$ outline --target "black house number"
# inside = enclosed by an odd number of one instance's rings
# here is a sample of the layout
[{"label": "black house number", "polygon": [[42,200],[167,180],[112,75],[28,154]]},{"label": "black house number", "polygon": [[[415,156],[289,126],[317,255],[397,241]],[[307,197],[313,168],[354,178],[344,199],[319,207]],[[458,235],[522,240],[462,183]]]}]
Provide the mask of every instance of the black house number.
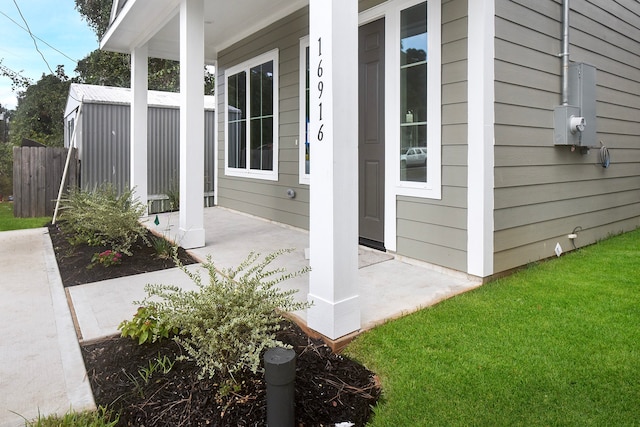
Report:
[{"label": "black house number", "polygon": [[322,98],[324,91],[324,82],[323,78],[324,72],[322,64],[323,61],[322,56],[322,39],[321,36],[318,40],[318,54],[319,60],[317,70],[317,76],[319,79],[318,84],[319,118],[319,123],[320,125],[318,130],[317,137],[318,141],[322,141],[324,137],[323,129],[324,125],[323,120],[323,105]]}]

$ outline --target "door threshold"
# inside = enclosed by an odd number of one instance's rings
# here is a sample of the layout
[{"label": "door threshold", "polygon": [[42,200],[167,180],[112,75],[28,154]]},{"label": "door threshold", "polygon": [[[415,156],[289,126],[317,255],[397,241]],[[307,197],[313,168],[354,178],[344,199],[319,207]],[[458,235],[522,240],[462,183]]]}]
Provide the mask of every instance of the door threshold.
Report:
[{"label": "door threshold", "polygon": [[382,252],[386,252],[386,248],[384,247],[384,243],[369,239],[361,237],[359,237],[359,245],[365,246]]}]

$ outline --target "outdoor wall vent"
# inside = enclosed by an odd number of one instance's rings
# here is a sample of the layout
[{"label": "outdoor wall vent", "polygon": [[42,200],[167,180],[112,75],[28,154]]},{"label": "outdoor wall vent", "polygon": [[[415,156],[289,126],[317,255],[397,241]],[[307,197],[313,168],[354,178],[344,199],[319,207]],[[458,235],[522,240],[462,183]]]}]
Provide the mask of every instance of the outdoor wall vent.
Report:
[{"label": "outdoor wall vent", "polygon": [[568,70],[567,103],[556,107],[554,111],[554,141],[555,145],[587,147],[597,147],[596,128],[596,67],[583,63],[571,63]]}]

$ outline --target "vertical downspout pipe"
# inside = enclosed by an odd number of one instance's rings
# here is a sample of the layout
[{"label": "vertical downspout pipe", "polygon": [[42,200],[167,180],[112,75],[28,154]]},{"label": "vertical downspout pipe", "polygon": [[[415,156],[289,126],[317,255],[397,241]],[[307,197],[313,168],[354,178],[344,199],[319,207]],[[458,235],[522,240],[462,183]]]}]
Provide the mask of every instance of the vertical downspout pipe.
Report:
[{"label": "vertical downspout pipe", "polygon": [[561,54],[562,58],[562,105],[564,106],[568,105],[569,89],[569,71],[570,53],[569,55],[570,45],[569,35],[570,27],[569,19],[570,13],[570,0],[563,0],[563,16],[562,21],[563,31],[562,40],[563,50]]}]

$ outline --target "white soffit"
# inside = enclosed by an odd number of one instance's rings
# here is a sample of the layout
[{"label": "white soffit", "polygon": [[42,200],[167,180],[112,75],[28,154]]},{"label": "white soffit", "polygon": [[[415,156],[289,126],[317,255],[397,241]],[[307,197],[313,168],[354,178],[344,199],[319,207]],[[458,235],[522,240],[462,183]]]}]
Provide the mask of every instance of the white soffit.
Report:
[{"label": "white soffit", "polygon": [[[133,47],[148,43],[150,57],[179,60],[179,10],[180,0],[129,0],[101,41],[101,49],[125,53],[130,53]],[[212,63],[217,57],[217,52],[232,45],[262,28],[308,5],[308,0],[205,0],[205,60]]]}]

